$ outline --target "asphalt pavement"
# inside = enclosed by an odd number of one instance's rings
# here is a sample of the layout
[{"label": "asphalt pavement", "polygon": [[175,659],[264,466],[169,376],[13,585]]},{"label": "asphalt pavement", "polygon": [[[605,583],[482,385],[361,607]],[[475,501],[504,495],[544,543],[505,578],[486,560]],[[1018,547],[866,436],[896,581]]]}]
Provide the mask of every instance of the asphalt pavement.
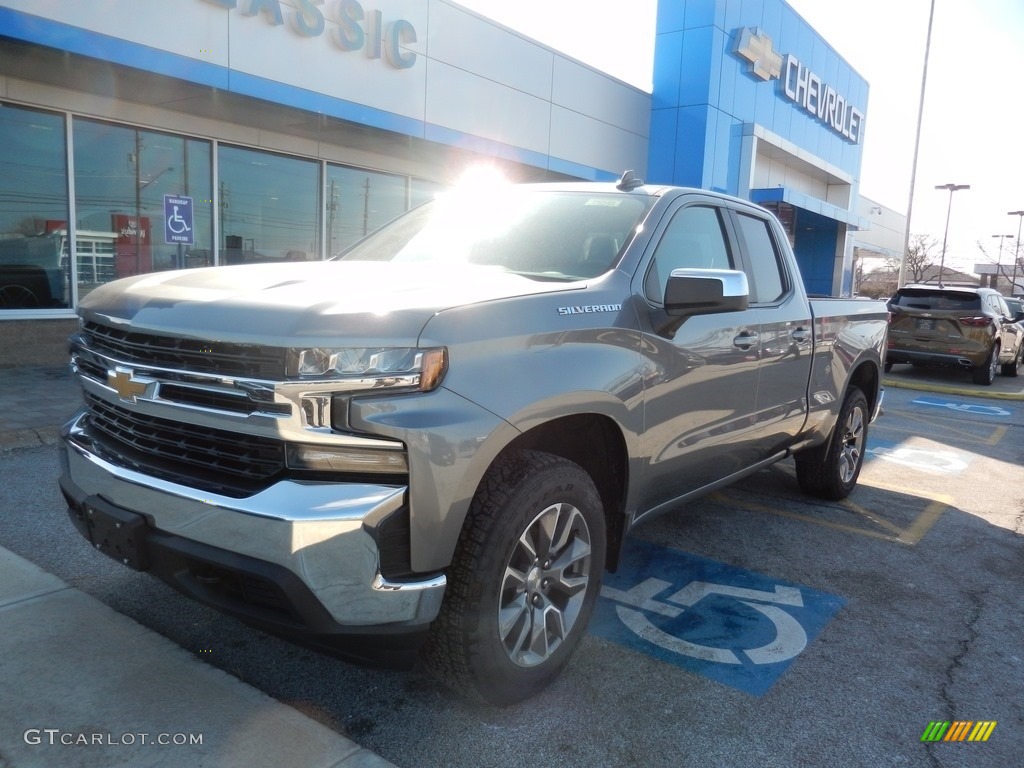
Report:
[{"label": "asphalt pavement", "polygon": [[[230,675],[19,556],[0,547],[0,764],[0,768],[63,764],[91,766],[343,766],[347,768],[377,768],[391,763],[299,712]],[[57,443],[60,424],[79,407],[80,391],[66,368],[0,368],[0,462],[8,451]],[[885,377],[885,386],[966,396],[1024,400],[1024,379],[999,376],[990,388],[973,385],[967,372],[898,366]],[[44,477],[38,482],[51,484],[56,478]]]}]

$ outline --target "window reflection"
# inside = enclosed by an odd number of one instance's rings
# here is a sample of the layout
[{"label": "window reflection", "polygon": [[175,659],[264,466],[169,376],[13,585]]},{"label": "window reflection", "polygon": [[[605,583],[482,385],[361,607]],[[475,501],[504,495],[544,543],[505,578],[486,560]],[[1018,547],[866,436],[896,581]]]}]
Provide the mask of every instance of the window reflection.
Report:
[{"label": "window reflection", "polygon": [[407,177],[351,168],[329,166],[327,187],[328,253],[332,255],[339,252],[407,210]]},{"label": "window reflection", "polygon": [[0,104],[0,249],[0,309],[39,309],[69,307],[71,302],[68,265],[61,260],[61,233],[68,219],[67,179],[64,117],[59,115]]},{"label": "window reflection", "polygon": [[[208,142],[83,119],[74,119],[74,141],[77,241],[77,277],[80,297],[104,282],[137,274],[213,264],[212,235],[211,150]],[[193,201],[193,245],[169,244],[164,241],[164,195],[190,197]]]},{"label": "window reflection", "polygon": [[230,264],[270,261],[319,260],[318,189],[318,162],[239,148],[220,146],[218,153],[220,179],[219,202],[223,241],[221,263]]}]

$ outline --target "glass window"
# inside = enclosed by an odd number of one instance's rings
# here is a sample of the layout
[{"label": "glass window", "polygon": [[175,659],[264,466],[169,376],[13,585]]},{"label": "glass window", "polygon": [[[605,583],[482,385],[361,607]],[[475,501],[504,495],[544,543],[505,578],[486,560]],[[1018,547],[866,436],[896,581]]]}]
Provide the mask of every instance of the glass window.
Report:
[{"label": "glass window", "polygon": [[368,238],[344,255],[344,259],[474,265],[551,280],[575,280],[599,275],[615,266],[617,255],[649,208],[650,198],[638,195],[517,189],[511,186],[482,189],[454,190],[418,208],[399,221]]},{"label": "glass window", "polygon": [[410,208],[414,208],[433,199],[446,188],[444,186],[436,182],[416,178],[412,178],[410,182]]},{"label": "glass window", "polygon": [[320,260],[319,231],[319,164],[314,161],[228,146],[220,146],[218,151],[219,175],[219,198],[222,244],[222,264],[276,261]]},{"label": "glass window", "polygon": [[[78,118],[73,122],[74,142],[77,240],[76,244],[79,297],[83,296],[99,284],[121,277],[171,269],[212,265],[211,148],[209,142]],[[165,242],[165,195],[192,198],[191,244]]]},{"label": "glass window", "polygon": [[328,254],[334,255],[401,214],[407,210],[407,177],[329,165],[327,181],[327,222]]},{"label": "glass window", "polygon": [[645,290],[649,299],[659,303],[663,301],[669,276],[674,269],[689,268],[733,269],[733,262],[725,238],[720,214],[717,209],[705,206],[692,206],[681,209],[673,216],[656,248],[652,264],[645,281]]},{"label": "glass window", "polygon": [[781,298],[785,289],[785,283],[777,250],[769,228],[769,222],[763,219],[743,214],[737,215],[741,232],[749,256],[750,303],[771,303]]},{"label": "glass window", "polygon": [[69,307],[71,302],[68,264],[61,259],[61,237],[68,220],[68,188],[64,116],[0,104],[0,249],[0,309],[36,309]]}]

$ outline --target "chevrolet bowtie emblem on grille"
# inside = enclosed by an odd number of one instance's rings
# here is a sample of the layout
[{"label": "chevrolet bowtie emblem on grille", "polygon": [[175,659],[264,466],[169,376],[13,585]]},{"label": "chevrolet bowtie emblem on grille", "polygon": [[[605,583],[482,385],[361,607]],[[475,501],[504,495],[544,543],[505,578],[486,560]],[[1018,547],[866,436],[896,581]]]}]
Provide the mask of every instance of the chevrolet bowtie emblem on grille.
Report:
[{"label": "chevrolet bowtie emblem on grille", "polygon": [[141,377],[136,377],[131,369],[119,367],[112,371],[108,371],[107,380],[108,385],[116,391],[121,400],[131,403],[135,403],[138,397],[146,396],[151,385],[155,384],[155,380]]},{"label": "chevrolet bowtie emblem on grille", "polygon": [[740,32],[735,51],[738,55],[750,62],[750,71],[755,75],[765,81],[780,77],[783,60],[781,56],[773,50],[772,40],[759,29],[743,28]]}]

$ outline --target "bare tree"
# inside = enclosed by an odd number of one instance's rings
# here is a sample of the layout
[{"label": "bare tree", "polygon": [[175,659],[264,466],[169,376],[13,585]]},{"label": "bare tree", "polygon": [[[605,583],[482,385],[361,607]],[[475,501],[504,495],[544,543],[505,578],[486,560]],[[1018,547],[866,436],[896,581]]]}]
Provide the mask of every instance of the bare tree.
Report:
[{"label": "bare tree", "polygon": [[[917,234],[911,236],[906,255],[906,281],[912,283],[924,282],[928,277],[934,277],[939,263],[934,253],[938,245],[937,240],[927,235]],[[900,267],[900,259],[896,256],[886,258],[886,268],[898,274]]]},{"label": "bare tree", "polygon": [[[977,244],[979,250],[987,262],[996,267],[993,274],[994,280],[991,286],[1008,295],[1014,295],[1021,292],[1021,286],[1024,281],[1024,254],[1020,245],[1014,237],[1007,237],[1012,242],[1002,245],[1001,250],[994,246],[990,249],[986,248],[979,240]],[[1016,290],[1012,284],[1016,277]]]}]

